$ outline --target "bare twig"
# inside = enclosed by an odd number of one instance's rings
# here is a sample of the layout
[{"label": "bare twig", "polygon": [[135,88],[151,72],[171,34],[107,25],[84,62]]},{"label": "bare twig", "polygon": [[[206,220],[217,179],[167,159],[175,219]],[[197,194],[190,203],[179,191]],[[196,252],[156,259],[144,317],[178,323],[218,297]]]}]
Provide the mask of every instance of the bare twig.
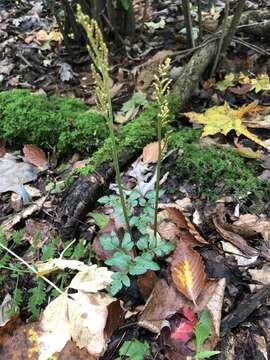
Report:
[{"label": "bare twig", "polygon": [[239,0],[236,7],[233,18],[232,19],[229,30],[224,39],[223,44],[221,51],[221,54],[224,54],[226,51],[231,42],[232,39],[235,34],[238,25],[244,8],[246,0]]},{"label": "bare twig", "polygon": [[225,34],[225,29],[226,29],[229,17],[229,0],[226,0],[225,7],[224,17],[223,22],[222,29],[223,27],[223,32],[222,32],[218,46],[218,48],[214,63],[212,69],[211,73],[210,78],[214,77],[215,74],[217,69],[218,64],[220,59],[222,47],[224,42]]},{"label": "bare twig", "polygon": [[198,14],[198,18],[199,32],[199,37],[198,35],[199,44],[202,40],[203,29],[202,26],[202,11],[201,0],[197,0]]},{"label": "bare twig", "polygon": [[256,45],[252,44],[249,43],[241,39],[234,37],[232,40],[235,42],[240,44],[255,51],[255,52],[259,53],[263,55],[270,56],[270,52]]},{"label": "bare twig", "polygon": [[194,48],[195,46],[192,29],[192,23],[190,9],[190,4],[189,0],[182,0],[183,14],[184,14],[186,30],[187,37],[188,43],[191,48]]}]

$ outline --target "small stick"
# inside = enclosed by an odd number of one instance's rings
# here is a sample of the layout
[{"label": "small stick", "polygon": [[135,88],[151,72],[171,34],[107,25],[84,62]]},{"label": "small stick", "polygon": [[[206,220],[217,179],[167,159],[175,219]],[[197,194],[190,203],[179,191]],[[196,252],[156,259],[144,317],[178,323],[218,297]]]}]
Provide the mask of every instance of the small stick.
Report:
[{"label": "small stick", "polygon": [[225,35],[225,29],[228,21],[229,9],[229,0],[226,0],[225,6],[225,10],[223,24],[223,32],[222,32],[218,46],[218,48],[214,63],[212,69],[211,73],[210,78],[214,77],[214,76],[216,72],[221,55],[221,52],[224,41]]},{"label": "small stick", "polygon": [[224,54],[229,46],[232,39],[235,34],[238,25],[244,8],[246,0],[239,0],[236,7],[233,18],[231,22],[230,28],[227,34],[224,39],[222,48],[221,53]]},{"label": "small stick", "polygon": [[188,43],[191,48],[195,48],[195,44],[192,31],[192,22],[190,10],[190,4],[189,0],[182,0],[183,14],[184,14],[186,30]]},{"label": "small stick", "polygon": [[198,14],[198,20],[199,30],[199,34],[198,39],[200,43],[202,40],[203,29],[202,26],[202,11],[201,0],[197,0]]}]

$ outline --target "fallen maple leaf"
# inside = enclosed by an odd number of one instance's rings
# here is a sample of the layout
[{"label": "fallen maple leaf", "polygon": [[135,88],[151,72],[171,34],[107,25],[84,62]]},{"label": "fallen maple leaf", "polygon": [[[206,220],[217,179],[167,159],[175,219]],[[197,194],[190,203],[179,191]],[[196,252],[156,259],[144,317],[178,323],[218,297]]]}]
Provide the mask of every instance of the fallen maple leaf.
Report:
[{"label": "fallen maple leaf", "polygon": [[181,321],[179,325],[171,335],[171,339],[178,340],[185,343],[192,337],[194,328],[196,324],[197,320],[197,317],[195,313],[188,307],[184,307],[182,312],[183,312],[184,317],[186,318]]},{"label": "fallen maple leaf", "polygon": [[257,93],[261,91],[268,91],[270,90],[270,86],[269,77],[266,73],[262,73],[257,76],[257,78],[253,79],[251,79],[251,84],[252,86],[250,90],[255,90],[255,93]]},{"label": "fallen maple leaf", "polygon": [[242,122],[243,118],[247,113],[252,114],[260,112],[262,107],[254,103],[249,104],[242,107],[237,110],[232,109],[226,101],[223,106],[215,106],[206,110],[206,112],[202,114],[190,112],[184,114],[192,121],[204,125],[204,129],[202,137],[219,133],[226,135],[232,130],[236,131],[237,136],[243,135],[255,142],[261,146],[269,150],[269,147],[261,140],[257,136],[250,132],[247,128]]},{"label": "fallen maple leaf", "polygon": [[196,300],[202,291],[205,285],[206,275],[204,269],[204,265],[201,257],[198,252],[197,252],[187,245],[185,241],[179,241],[177,246],[173,255],[173,259],[171,265],[171,271],[172,279],[175,285],[178,290],[195,304],[196,304]]}]

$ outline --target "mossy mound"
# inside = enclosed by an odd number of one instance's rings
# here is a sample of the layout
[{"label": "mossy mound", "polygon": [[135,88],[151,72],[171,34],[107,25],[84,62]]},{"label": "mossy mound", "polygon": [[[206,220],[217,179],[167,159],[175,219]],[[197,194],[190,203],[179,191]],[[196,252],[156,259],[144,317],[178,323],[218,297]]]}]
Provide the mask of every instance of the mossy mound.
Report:
[{"label": "mossy mound", "polygon": [[175,163],[171,175],[181,182],[186,181],[192,184],[195,184],[198,194],[206,193],[209,199],[213,200],[222,195],[234,195],[237,197],[246,195],[252,193],[261,198],[270,193],[270,184],[257,178],[260,172],[259,164],[254,160],[248,160],[238,155],[234,149],[222,148],[214,145],[208,146],[201,145],[198,141],[201,134],[201,130],[194,130],[187,128],[172,134],[169,141],[170,148],[180,148],[181,150],[175,159]]},{"label": "mossy mound", "polygon": [[[157,119],[159,110],[156,104],[152,103],[133,120],[134,121],[129,122],[119,129],[117,136],[118,152],[127,151],[132,156],[138,154],[147,143],[157,140]],[[110,138],[107,138],[102,147],[95,152],[89,159],[87,166],[79,170],[80,173],[85,174],[89,173],[95,170],[97,166],[101,165],[104,161],[112,160],[111,146],[112,146]],[[171,111],[167,126],[163,128],[164,134],[171,129],[170,124],[175,117],[180,105],[180,98],[172,95],[169,100],[170,109]]]},{"label": "mossy mound", "polygon": [[105,121],[101,115],[94,111],[87,111],[86,105],[80,100],[54,96],[48,97],[45,95],[32,94],[29,90],[13,90],[11,91],[5,91],[0,93],[0,137],[6,140],[8,144],[17,146],[24,143],[32,143],[43,148],[45,150],[50,150],[54,147],[63,152],[72,151],[78,151],[82,153],[93,153],[107,137],[108,133]]}]

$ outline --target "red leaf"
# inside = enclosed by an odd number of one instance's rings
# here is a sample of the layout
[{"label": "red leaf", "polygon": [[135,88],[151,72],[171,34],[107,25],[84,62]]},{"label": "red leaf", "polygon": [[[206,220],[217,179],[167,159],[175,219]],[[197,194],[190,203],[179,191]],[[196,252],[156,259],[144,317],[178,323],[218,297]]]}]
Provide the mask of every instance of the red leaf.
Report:
[{"label": "red leaf", "polygon": [[197,317],[195,313],[188,307],[184,307],[183,310],[183,314],[186,318],[181,321],[179,325],[171,335],[171,339],[178,340],[185,343],[192,337],[194,328],[196,324],[197,320]]},{"label": "red leaf", "polygon": [[48,162],[45,155],[44,151],[34,145],[29,144],[25,144],[23,148],[23,152],[25,157],[25,161],[36,166],[42,170],[46,170],[48,167]]}]

